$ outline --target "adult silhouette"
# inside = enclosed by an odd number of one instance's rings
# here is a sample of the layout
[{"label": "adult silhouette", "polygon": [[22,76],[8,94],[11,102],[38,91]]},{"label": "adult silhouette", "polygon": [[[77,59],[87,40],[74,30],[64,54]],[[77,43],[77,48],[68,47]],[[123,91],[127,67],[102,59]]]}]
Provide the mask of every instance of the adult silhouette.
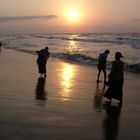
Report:
[{"label": "adult silhouette", "polygon": [[46,48],[39,51],[36,51],[37,55],[38,53],[37,63],[38,67],[38,71],[41,75],[42,76],[46,76],[46,64],[49,57],[49,53],[48,49],[49,51],[48,47],[44,47]]},{"label": "adult silhouette", "polygon": [[111,71],[108,77],[109,77],[109,79],[107,83],[108,87],[109,86],[105,94],[104,93],[104,97],[108,98],[111,101],[112,98],[116,99],[120,101],[119,104],[122,105],[123,91],[123,84],[124,78],[123,74],[124,68],[124,62],[119,59],[123,57],[123,56],[120,52],[116,52],[115,55],[115,61],[113,61]]},{"label": "adult silhouette", "polygon": [[104,83],[106,83],[106,63],[108,55],[110,52],[109,50],[105,50],[104,52],[99,54],[98,66],[98,70],[97,81],[95,82],[99,82],[97,83],[102,82],[99,80],[100,76],[102,70],[104,74]]}]

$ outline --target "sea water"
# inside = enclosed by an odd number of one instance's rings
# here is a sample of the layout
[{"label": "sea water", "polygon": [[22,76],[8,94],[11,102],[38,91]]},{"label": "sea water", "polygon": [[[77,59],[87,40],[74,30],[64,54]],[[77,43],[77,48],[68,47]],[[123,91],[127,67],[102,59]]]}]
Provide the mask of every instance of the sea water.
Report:
[{"label": "sea water", "polygon": [[97,65],[98,61],[98,57],[100,53],[105,51],[106,49],[110,49],[110,54],[108,56],[108,60],[107,67],[110,68],[111,64],[114,59],[115,52],[120,51],[123,55],[124,56],[122,60],[125,62],[125,70],[133,72],[140,73],[140,34],[138,33],[86,33],[72,34],[68,34],[64,33],[66,34],[0,34],[0,40],[2,41],[3,45],[4,48],[11,49],[18,51],[22,51],[34,55],[36,54],[35,51],[39,50],[47,46],[49,47],[50,55],[57,58],[62,59],[69,60],[74,62],[81,63],[88,65]]}]

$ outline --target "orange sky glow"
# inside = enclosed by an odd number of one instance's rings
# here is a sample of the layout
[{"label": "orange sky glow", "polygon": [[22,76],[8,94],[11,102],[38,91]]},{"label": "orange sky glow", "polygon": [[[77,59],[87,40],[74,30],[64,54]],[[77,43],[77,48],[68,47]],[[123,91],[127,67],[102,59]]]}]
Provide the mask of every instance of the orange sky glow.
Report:
[{"label": "orange sky glow", "polygon": [[[1,33],[10,33],[8,32],[15,33],[49,33],[80,32],[140,32],[140,11],[139,13],[140,5],[140,1],[136,0],[118,0],[114,1],[110,0],[68,0],[55,0],[51,1],[45,0],[20,0],[22,1],[17,0],[1,0],[0,11],[0,27]],[[10,5],[11,1],[12,1],[13,5]]]}]

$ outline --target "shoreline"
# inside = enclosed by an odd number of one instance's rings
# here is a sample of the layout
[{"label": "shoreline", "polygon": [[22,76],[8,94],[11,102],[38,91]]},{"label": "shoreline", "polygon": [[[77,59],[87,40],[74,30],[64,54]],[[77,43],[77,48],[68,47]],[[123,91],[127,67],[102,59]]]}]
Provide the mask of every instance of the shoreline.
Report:
[{"label": "shoreline", "polygon": [[[53,55],[49,57],[52,59],[54,59],[68,63],[79,65],[84,66],[90,67],[97,68],[97,64],[88,64],[84,62],[85,63],[75,60],[77,61],[74,61],[70,59],[66,59],[61,57],[55,56],[53,56]],[[135,64],[127,63],[124,62],[126,61],[122,61],[126,64],[124,66],[124,72],[126,73],[135,74],[133,75],[138,74],[140,74],[139,67],[140,66],[136,66],[140,64],[138,63],[133,63]],[[10,48],[4,48],[2,49],[10,50],[22,53],[26,53],[31,55],[35,55],[36,57],[36,53],[34,52],[30,52],[29,50],[29,52],[25,50],[20,51],[22,50],[17,50]],[[112,61],[109,61],[107,65],[108,65],[107,67],[107,71],[110,71],[111,69]],[[97,61],[96,63],[98,63],[98,62],[97,58],[91,58]],[[132,67],[135,68],[136,71],[133,70]]]},{"label": "shoreline", "polygon": [[[139,130],[140,105],[139,101],[140,95],[139,96],[140,86],[140,75],[126,72],[124,76],[125,79],[124,84],[124,102],[120,114],[116,115],[116,110],[110,113],[115,114],[110,116],[106,111],[103,105],[103,100],[102,95],[104,91],[102,82],[97,88],[96,80],[97,76],[97,70],[95,66],[89,67],[77,64],[69,63],[53,58],[49,58],[47,65],[47,76],[45,80],[40,81],[38,71],[37,73],[36,56],[25,53],[15,51],[2,48],[0,55],[0,109],[1,113],[0,118],[0,132],[1,140],[13,139],[18,140],[32,139],[36,140],[38,139],[59,140],[65,139],[70,140],[74,139],[79,140],[91,139],[101,140],[110,137],[109,133],[111,132],[114,139],[117,137],[120,140],[128,139],[129,140],[140,137]],[[38,93],[38,86],[42,90]],[[113,131],[112,128],[112,120],[114,124]],[[40,82],[42,83],[40,87]]]}]

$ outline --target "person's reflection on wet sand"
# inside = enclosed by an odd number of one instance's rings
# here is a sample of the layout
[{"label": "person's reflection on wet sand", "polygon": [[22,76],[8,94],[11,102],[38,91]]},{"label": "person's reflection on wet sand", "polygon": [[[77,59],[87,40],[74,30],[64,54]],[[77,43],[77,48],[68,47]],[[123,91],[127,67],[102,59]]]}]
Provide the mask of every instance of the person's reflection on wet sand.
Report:
[{"label": "person's reflection on wet sand", "polygon": [[103,125],[105,136],[105,140],[117,140],[118,133],[119,127],[119,118],[121,110],[121,107],[117,106],[113,106],[109,105],[105,108],[106,110],[106,115],[107,115],[103,123]]},{"label": "person's reflection on wet sand", "polygon": [[46,77],[39,77],[37,82],[36,89],[36,99],[39,100],[46,100],[46,96],[45,87]]},{"label": "person's reflection on wet sand", "polygon": [[99,88],[99,84],[97,82],[96,90],[95,91],[94,102],[94,106],[97,112],[101,112],[102,108],[102,100],[105,90],[105,86],[104,84],[102,88]]}]

